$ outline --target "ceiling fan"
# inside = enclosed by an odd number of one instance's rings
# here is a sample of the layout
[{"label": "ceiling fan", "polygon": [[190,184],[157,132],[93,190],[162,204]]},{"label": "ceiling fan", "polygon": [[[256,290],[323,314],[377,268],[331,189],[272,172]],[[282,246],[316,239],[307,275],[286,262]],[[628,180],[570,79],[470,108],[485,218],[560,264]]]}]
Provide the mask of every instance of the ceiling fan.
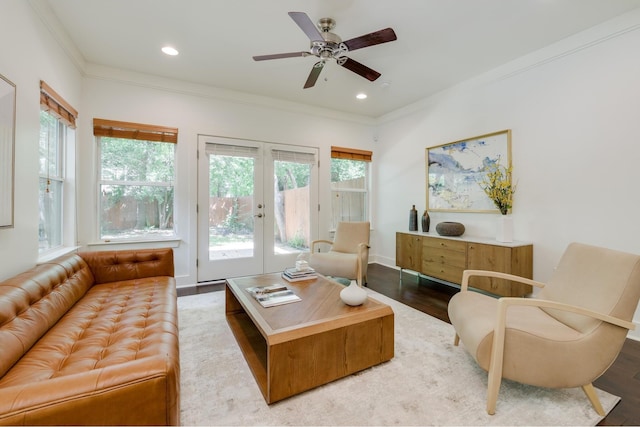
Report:
[{"label": "ceiling fan", "polygon": [[331,32],[336,23],[332,18],[321,18],[316,26],[304,12],[289,12],[288,14],[309,38],[311,43],[309,51],[294,52],[266,55],[253,56],[254,61],[259,61],[295,57],[304,57],[312,55],[317,57],[321,60],[315,63],[304,86],[305,89],[314,86],[327,60],[334,59],[341,66],[371,81],[375,81],[382,74],[346,56],[348,52],[366,47],[397,40],[396,34],[391,27],[344,41],[337,35]]}]

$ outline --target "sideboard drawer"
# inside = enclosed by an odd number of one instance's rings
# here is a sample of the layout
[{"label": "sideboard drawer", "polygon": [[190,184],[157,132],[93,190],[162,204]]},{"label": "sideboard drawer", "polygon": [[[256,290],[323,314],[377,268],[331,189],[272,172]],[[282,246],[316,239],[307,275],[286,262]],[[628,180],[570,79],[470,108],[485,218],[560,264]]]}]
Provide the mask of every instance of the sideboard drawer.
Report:
[{"label": "sideboard drawer", "polygon": [[454,283],[461,283],[462,279],[462,275],[465,268],[463,267],[454,266],[437,262],[431,262],[423,259],[422,268],[422,273],[426,275],[443,280]]},{"label": "sideboard drawer", "polygon": [[432,249],[442,249],[464,253],[466,253],[467,247],[467,242],[436,238],[426,238],[422,240],[423,248],[423,252],[428,251]]},{"label": "sideboard drawer", "polygon": [[423,247],[422,254],[423,263],[426,262],[445,264],[461,268],[465,268],[467,264],[467,253],[449,249]]}]

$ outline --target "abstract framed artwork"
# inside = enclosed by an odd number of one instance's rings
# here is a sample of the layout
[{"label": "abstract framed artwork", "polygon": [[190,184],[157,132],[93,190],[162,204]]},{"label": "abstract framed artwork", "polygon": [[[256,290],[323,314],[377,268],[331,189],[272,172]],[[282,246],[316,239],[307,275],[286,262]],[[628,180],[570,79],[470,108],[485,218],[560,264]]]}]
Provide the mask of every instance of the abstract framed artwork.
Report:
[{"label": "abstract framed artwork", "polygon": [[14,204],[14,161],[15,139],[15,117],[16,95],[16,86],[2,75],[0,75],[0,228],[13,227],[14,215],[13,202]]},{"label": "abstract framed artwork", "polygon": [[444,144],[426,149],[427,185],[427,205],[429,211],[482,212],[499,212],[480,185],[486,175],[487,167],[495,163],[508,168],[511,164],[511,129],[500,131]]}]

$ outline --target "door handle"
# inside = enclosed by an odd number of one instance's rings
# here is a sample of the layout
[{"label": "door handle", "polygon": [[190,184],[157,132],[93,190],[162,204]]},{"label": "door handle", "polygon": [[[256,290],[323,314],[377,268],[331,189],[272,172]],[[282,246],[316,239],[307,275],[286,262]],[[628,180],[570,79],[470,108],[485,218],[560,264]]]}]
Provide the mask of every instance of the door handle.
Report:
[{"label": "door handle", "polygon": [[255,217],[262,218],[263,216],[263,214],[261,213],[257,213],[259,214],[254,215]]}]

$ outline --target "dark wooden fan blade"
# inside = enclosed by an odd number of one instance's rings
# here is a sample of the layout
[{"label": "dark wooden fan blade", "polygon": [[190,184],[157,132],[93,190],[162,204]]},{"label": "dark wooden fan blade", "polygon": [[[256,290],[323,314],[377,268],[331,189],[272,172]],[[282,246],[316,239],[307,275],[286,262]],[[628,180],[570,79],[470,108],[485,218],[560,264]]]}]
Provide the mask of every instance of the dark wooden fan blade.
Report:
[{"label": "dark wooden fan blade", "polygon": [[342,63],[339,62],[340,65],[361,76],[371,81],[374,81],[382,75],[374,70],[350,58],[346,58],[346,62]]},{"label": "dark wooden fan blade", "polygon": [[381,30],[358,37],[348,40],[343,42],[347,47],[349,51],[351,51],[362,48],[392,41],[397,40],[397,36],[392,28],[387,28],[382,30]]},{"label": "dark wooden fan blade", "polygon": [[323,40],[323,38],[315,24],[311,20],[306,13],[302,12],[288,12],[289,15],[309,38],[312,41]]},{"label": "dark wooden fan blade", "polygon": [[277,59],[295,57],[303,57],[309,55],[309,52],[303,51],[299,52],[293,52],[276,54],[264,55],[253,56],[254,61],[259,61]]},{"label": "dark wooden fan blade", "polygon": [[324,62],[320,61],[315,64],[314,65],[308,77],[306,83],[305,81],[304,89],[309,88],[314,86],[324,66]]}]

